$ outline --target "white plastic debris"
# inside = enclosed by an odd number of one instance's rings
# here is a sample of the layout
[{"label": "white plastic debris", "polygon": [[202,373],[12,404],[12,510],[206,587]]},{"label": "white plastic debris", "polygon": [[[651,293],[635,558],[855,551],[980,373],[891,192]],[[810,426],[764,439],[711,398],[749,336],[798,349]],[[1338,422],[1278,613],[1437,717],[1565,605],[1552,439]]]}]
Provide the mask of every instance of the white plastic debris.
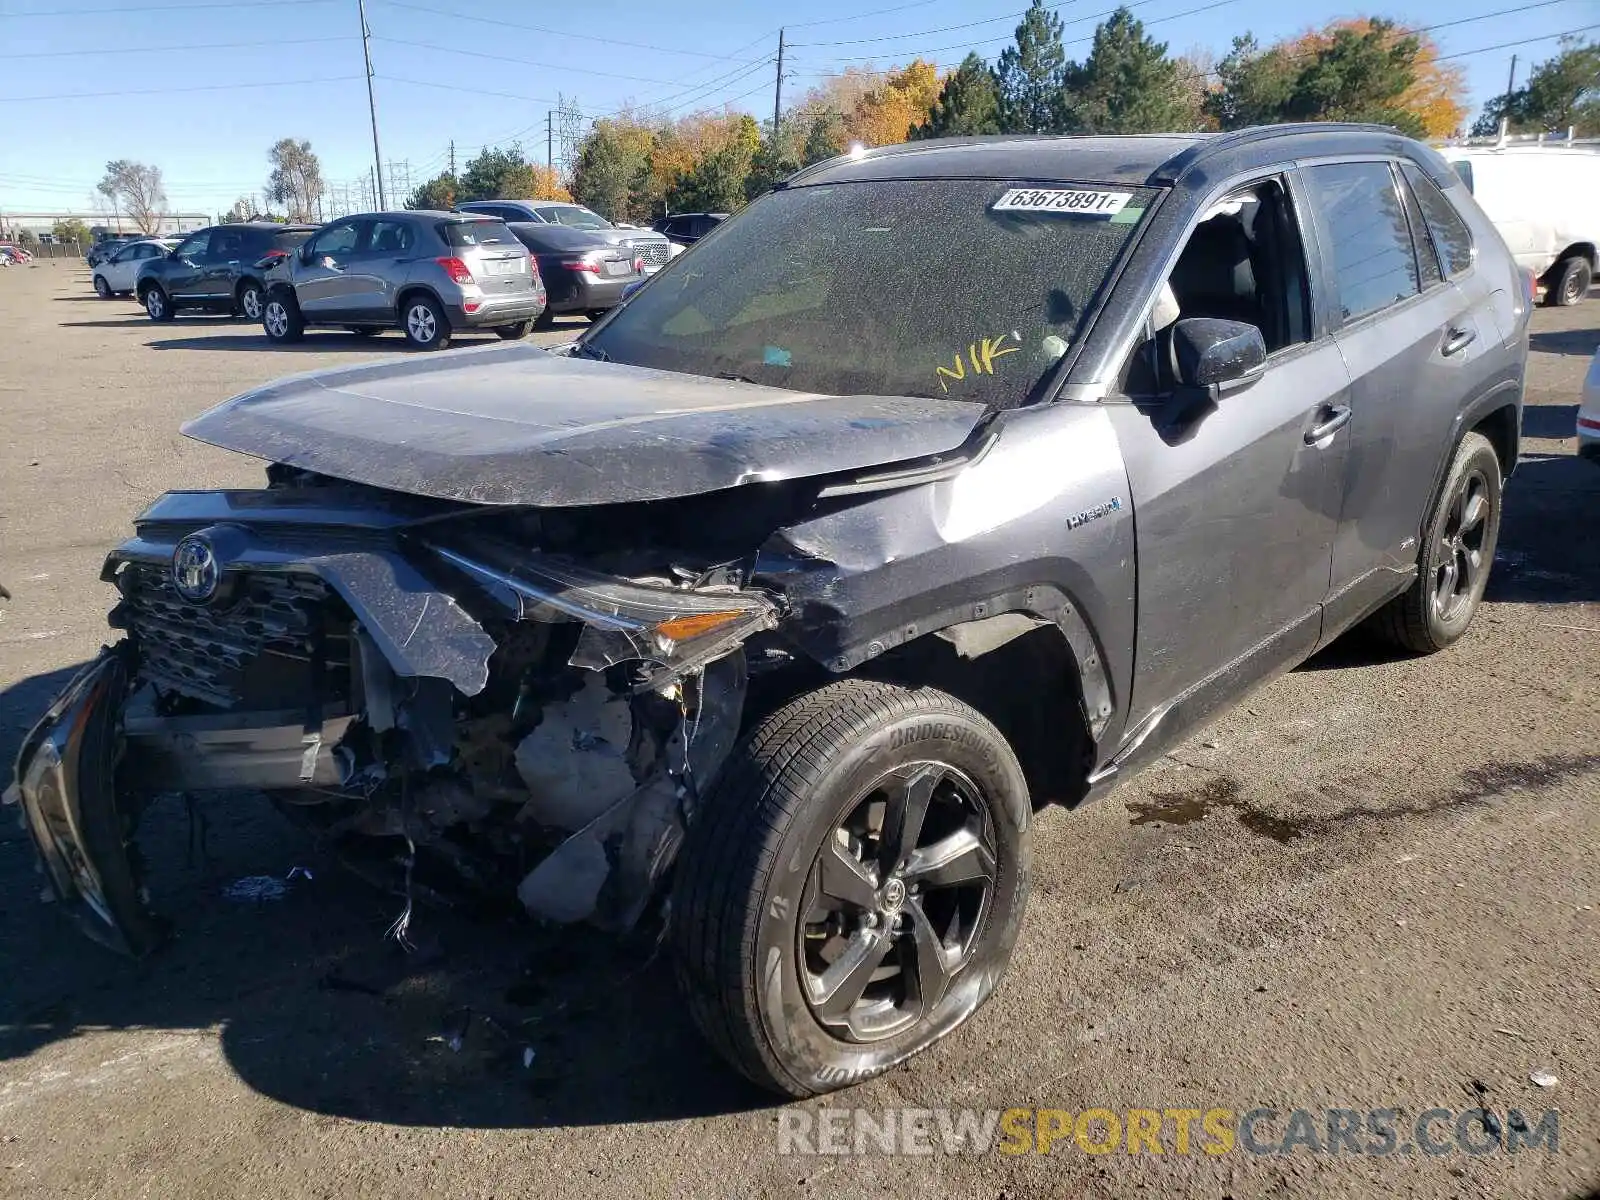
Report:
[{"label": "white plastic debris", "polygon": [[522,1062],[524,1069],[530,1069],[535,1059],[535,1050],[531,1047],[524,1047],[522,1054]]},{"label": "white plastic debris", "polygon": [[1549,1088],[1555,1086],[1559,1081],[1557,1076],[1551,1071],[1544,1069],[1539,1069],[1530,1074],[1529,1079],[1534,1085],[1543,1088]]}]

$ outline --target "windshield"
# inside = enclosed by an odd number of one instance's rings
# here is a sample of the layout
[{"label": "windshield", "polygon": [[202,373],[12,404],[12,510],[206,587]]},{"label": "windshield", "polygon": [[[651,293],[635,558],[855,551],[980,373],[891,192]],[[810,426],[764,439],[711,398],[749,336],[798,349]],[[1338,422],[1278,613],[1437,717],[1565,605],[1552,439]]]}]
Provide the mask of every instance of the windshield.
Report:
[{"label": "windshield", "polygon": [[944,396],[1006,409],[1026,402],[1080,333],[1084,315],[1156,195],[1151,189],[1097,184],[1017,185],[999,180],[866,182],[775,191],[729,221],[635,296],[582,344],[581,352],[623,363],[828,394]]},{"label": "windshield", "polygon": [[581,206],[572,205],[542,207],[535,210],[539,216],[552,223],[586,229],[612,229],[611,223],[597,214]]}]

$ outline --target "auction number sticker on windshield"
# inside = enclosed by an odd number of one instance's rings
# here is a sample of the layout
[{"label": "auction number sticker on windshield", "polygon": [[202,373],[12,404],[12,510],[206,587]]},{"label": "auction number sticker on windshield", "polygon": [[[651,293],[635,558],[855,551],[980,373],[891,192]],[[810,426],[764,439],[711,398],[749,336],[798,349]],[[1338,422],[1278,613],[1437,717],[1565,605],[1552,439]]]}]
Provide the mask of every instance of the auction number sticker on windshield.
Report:
[{"label": "auction number sticker on windshield", "polygon": [[1120,212],[1132,197],[1132,193],[1108,191],[1072,189],[1013,188],[1006,191],[992,207],[992,211],[1019,211],[1061,213],[1087,215],[1112,215]]}]

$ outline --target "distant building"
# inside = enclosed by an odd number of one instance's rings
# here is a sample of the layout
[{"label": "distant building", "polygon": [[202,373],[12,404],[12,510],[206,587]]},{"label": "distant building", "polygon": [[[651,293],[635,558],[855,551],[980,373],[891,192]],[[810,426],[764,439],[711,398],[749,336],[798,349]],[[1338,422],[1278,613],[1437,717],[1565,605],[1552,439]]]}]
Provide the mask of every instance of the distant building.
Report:
[{"label": "distant building", "polygon": [[[0,210],[0,236],[15,237],[26,229],[37,235],[49,235],[58,221],[79,220],[92,231],[99,229],[126,232],[137,232],[137,226],[125,215],[113,217],[103,213],[66,210],[25,212]],[[156,232],[161,235],[181,234],[213,224],[212,214],[199,212],[175,212],[161,214]]]}]

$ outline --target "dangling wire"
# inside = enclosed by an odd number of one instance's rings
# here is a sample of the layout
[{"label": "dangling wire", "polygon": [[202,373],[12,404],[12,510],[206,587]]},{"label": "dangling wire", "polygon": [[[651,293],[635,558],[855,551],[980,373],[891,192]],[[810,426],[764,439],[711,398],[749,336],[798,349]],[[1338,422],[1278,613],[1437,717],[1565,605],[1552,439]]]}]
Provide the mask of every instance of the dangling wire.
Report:
[{"label": "dangling wire", "polygon": [[409,929],[413,912],[412,883],[412,874],[415,861],[415,846],[410,836],[406,835],[408,853],[404,861],[404,882],[405,902],[401,913],[388,928],[385,936],[392,939],[407,953],[413,952],[416,948],[409,938]]}]

